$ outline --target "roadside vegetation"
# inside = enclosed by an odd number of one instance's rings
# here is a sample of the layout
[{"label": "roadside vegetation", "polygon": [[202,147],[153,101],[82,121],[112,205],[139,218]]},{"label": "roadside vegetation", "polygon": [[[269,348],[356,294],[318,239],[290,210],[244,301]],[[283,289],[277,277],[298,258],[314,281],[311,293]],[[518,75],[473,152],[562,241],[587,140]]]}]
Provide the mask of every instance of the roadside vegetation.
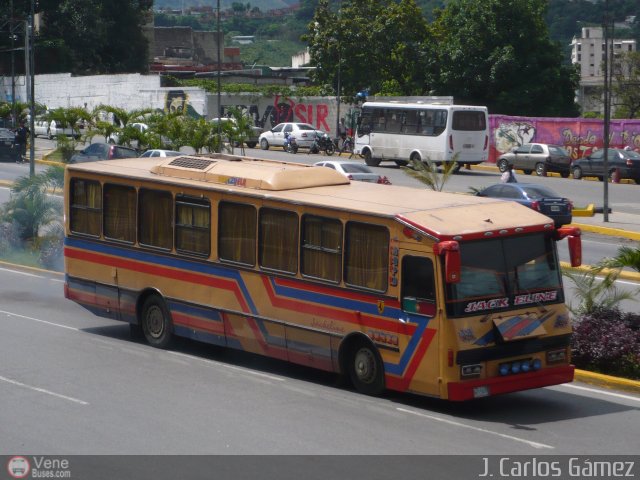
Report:
[{"label": "roadside vegetation", "polygon": [[624,267],[640,273],[640,247],[624,247],[619,248],[616,257],[605,259],[598,265],[587,271],[575,272],[565,271],[564,275],[573,280],[576,286],[576,295],[579,300],[578,304],[569,306],[573,315],[572,358],[574,364],[579,368],[606,374],[640,380],[640,314],[633,312],[623,312],[618,305],[624,300],[636,300],[640,295],[640,289],[634,292],[621,292],[614,285]]}]

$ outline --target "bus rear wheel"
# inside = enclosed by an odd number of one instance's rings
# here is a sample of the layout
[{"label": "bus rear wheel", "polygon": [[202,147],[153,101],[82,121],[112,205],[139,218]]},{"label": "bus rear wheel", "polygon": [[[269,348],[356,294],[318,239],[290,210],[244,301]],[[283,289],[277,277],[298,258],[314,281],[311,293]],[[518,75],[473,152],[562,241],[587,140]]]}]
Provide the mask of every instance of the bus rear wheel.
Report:
[{"label": "bus rear wheel", "polygon": [[368,395],[377,395],[383,392],[384,388],[384,372],[383,365],[378,353],[371,344],[364,341],[360,341],[355,345],[351,351],[348,362],[348,370],[349,376],[354,387],[361,393]]},{"label": "bus rear wheel", "polygon": [[164,301],[157,295],[151,295],[145,301],[142,308],[141,324],[143,333],[145,338],[150,345],[157,348],[168,348],[171,344],[173,339],[171,317]]}]

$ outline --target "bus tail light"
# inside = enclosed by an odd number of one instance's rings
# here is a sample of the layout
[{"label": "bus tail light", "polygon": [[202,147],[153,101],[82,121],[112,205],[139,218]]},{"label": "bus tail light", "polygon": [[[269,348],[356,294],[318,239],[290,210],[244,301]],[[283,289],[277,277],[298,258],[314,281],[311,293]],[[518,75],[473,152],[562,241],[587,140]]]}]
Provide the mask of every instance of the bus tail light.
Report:
[{"label": "bus tail light", "polygon": [[552,350],[546,352],[546,358],[547,364],[561,363],[565,363],[567,360],[567,355],[566,348],[562,348],[564,349]]},{"label": "bus tail light", "polygon": [[483,150],[487,150],[488,146],[488,142],[489,138],[488,136],[485,136],[485,140]]},{"label": "bus tail light", "polygon": [[468,378],[475,378],[480,377],[482,370],[482,365],[478,364],[471,365],[465,365],[461,367],[461,377]]}]

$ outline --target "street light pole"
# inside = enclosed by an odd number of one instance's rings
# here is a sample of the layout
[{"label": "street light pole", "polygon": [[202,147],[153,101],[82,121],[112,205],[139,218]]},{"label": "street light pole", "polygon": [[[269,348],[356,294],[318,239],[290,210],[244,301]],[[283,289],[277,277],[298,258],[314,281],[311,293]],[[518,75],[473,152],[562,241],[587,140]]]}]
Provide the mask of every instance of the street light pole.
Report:
[{"label": "street light pole", "polygon": [[35,0],[31,0],[30,11],[30,27],[27,31],[26,36],[30,37],[29,44],[29,50],[24,54],[28,54],[30,70],[30,123],[29,127],[30,133],[30,177],[35,176],[35,136],[34,132],[35,114],[35,60],[35,52],[34,45],[35,27],[34,23],[35,19],[35,11],[34,4]]},{"label": "street light pole", "polygon": [[217,124],[217,132],[218,140],[217,147],[218,153],[222,153],[221,128],[221,120],[222,116],[221,101],[221,53],[220,8],[220,0],[217,0],[217,70],[217,113],[216,115],[218,119]]},{"label": "street light pole", "polygon": [[604,31],[604,74],[604,86],[603,90],[604,98],[603,159],[603,222],[609,222],[608,189],[609,174],[608,161],[608,152],[609,150],[611,93],[610,90],[611,84],[610,65],[614,59],[610,58],[609,43],[609,26],[610,22],[609,17],[608,0],[605,0],[605,7],[603,23]]}]

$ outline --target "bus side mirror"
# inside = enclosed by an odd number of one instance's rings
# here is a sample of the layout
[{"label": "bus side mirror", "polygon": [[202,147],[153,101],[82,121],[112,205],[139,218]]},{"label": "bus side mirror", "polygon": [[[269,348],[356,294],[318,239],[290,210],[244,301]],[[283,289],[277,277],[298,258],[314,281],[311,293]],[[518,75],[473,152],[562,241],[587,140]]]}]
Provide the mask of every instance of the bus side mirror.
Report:
[{"label": "bus side mirror", "polygon": [[570,263],[572,267],[579,267],[582,263],[581,233],[581,231],[578,227],[561,227],[556,230],[556,240],[561,240],[566,237],[568,241],[569,252],[570,256]]},{"label": "bus side mirror", "polygon": [[457,241],[442,241],[434,245],[434,254],[441,256],[444,252],[445,280],[448,283],[459,283],[461,278],[461,258],[459,249],[459,245]]}]

